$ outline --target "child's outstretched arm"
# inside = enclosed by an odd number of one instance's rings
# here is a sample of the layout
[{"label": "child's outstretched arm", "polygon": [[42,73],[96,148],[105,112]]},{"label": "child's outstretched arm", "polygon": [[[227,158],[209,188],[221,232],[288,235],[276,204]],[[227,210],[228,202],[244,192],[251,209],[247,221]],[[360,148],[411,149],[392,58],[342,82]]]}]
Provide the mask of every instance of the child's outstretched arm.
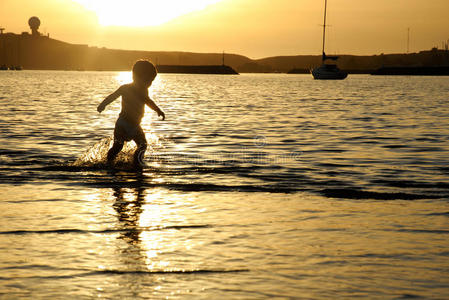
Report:
[{"label": "child's outstretched arm", "polygon": [[98,105],[97,110],[100,114],[105,108],[105,107],[111,103],[120,96],[122,95],[122,87],[121,87],[118,89],[113,93],[108,96]]},{"label": "child's outstretched arm", "polygon": [[165,113],[155,104],[153,100],[152,100],[148,97],[146,97],[145,102],[145,104],[155,111],[158,115],[158,116],[162,116],[162,120],[165,120]]}]

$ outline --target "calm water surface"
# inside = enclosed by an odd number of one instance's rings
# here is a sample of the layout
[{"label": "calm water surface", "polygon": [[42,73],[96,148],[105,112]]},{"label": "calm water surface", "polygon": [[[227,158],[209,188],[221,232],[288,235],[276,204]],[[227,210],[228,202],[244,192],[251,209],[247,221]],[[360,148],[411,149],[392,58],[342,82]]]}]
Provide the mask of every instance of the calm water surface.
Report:
[{"label": "calm water surface", "polygon": [[127,162],[135,145],[129,144],[113,169],[102,166],[121,103],[117,100],[100,115],[95,111],[98,103],[121,84],[129,81],[129,73],[83,72],[6,71],[0,73],[0,292],[2,298],[140,298],[248,299],[281,298],[331,299],[353,297],[388,299],[424,298],[443,299],[449,297],[449,105],[449,77],[391,77],[351,76],[346,81],[328,82],[313,81],[309,75],[243,75],[237,76],[159,75],[150,92],[166,113],[167,121],[160,121],[149,109],[142,123],[150,145],[145,158],[146,167],[140,173],[130,170]]}]

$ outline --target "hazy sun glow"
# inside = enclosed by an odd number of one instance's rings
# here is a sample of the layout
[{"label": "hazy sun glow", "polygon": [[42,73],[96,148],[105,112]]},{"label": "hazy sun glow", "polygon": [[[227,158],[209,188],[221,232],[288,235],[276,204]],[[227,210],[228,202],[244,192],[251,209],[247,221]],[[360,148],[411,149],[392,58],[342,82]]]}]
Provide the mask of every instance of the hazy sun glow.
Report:
[{"label": "hazy sun glow", "polygon": [[223,0],[125,0],[74,0],[90,10],[94,11],[98,17],[100,24],[104,26],[134,26],[139,27],[160,25],[178,17],[192,12],[204,9],[207,6]]}]

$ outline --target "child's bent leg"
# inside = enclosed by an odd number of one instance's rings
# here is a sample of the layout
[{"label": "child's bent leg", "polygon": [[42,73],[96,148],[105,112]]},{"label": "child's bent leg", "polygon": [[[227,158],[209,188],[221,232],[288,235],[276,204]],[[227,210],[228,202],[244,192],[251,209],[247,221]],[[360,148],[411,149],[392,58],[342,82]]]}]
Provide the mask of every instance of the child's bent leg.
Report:
[{"label": "child's bent leg", "polygon": [[124,145],[124,142],[116,140],[115,140],[113,145],[109,151],[108,152],[107,157],[107,161],[108,163],[112,163],[118,154],[122,149]]},{"label": "child's bent leg", "polygon": [[145,152],[147,148],[147,143],[144,132],[140,129],[139,133],[134,140],[136,142],[137,148],[135,152],[134,153],[134,164],[137,166],[143,166],[143,161]]}]

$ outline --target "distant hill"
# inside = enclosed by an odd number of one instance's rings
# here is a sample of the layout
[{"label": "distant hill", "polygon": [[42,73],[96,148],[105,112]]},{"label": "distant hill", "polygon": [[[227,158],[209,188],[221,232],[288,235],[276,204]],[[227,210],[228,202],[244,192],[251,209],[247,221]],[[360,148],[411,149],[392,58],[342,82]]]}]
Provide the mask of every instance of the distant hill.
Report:
[{"label": "distant hill", "polygon": [[[26,69],[77,70],[109,70],[114,71],[129,70],[135,61],[139,59],[148,59],[159,65],[222,65],[222,53],[203,53],[152,51],[139,51],[121,50],[93,47],[86,45],[71,44],[50,38],[46,36],[35,36],[24,33],[20,34],[7,33],[0,35],[0,65],[13,66],[19,65]],[[420,66],[449,66],[449,51],[434,49],[410,54],[386,54],[367,56],[341,55],[338,64],[340,68],[356,73],[370,72],[381,67]],[[235,54],[225,54],[225,64],[233,68],[239,73],[252,72],[287,72],[294,68],[307,70],[321,63],[321,55],[278,56],[254,60],[244,56]]]},{"label": "distant hill", "polygon": [[[0,35],[0,65],[14,66],[20,65],[25,69],[64,70],[95,70],[114,71],[129,70],[135,61],[139,59],[148,59],[159,65],[221,65],[223,53],[201,53],[179,52],[151,51],[139,51],[121,50],[93,47],[86,45],[71,44],[43,36],[34,36],[26,34],[19,35],[10,33]],[[251,62],[251,59],[240,55],[230,54],[225,54],[225,64],[232,66],[237,66],[244,65]]]},{"label": "distant hill", "polygon": [[[369,56],[341,55],[339,57],[338,64],[341,69],[347,70],[353,73],[368,73],[382,67],[420,67],[425,66],[430,67],[449,66],[449,51],[445,50],[433,49],[429,51],[422,51],[418,53],[404,54],[385,54]],[[310,70],[313,67],[321,64],[321,55],[312,56],[302,55],[297,56],[284,56],[272,57],[256,60],[257,65],[262,66],[267,70],[275,72],[287,72],[292,69]]]}]

